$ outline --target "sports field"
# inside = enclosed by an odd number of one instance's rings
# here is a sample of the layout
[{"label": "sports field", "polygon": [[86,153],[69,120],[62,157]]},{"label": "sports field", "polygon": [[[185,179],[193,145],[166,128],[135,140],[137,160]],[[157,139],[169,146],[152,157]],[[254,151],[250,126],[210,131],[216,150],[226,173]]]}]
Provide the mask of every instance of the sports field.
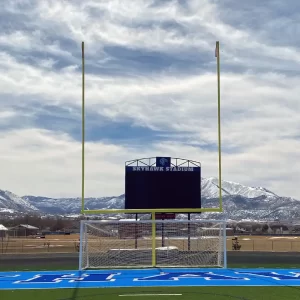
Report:
[{"label": "sports field", "polygon": [[[176,269],[168,270],[146,270],[133,272],[129,271],[123,272],[119,270],[93,271],[89,274],[98,274],[98,279],[92,276],[89,280],[81,279],[86,278],[83,273],[79,274],[75,271],[69,271],[65,266],[61,266],[61,271],[39,271],[50,269],[52,267],[45,267],[38,270],[33,265],[30,272],[4,272],[0,272],[0,299],[11,300],[30,300],[34,299],[53,300],[73,300],[77,299],[88,300],[96,299],[111,300],[123,298],[136,299],[154,298],[159,299],[203,299],[211,300],[222,299],[257,300],[269,299],[280,300],[285,299],[289,300],[300,299],[300,275],[300,266],[276,265],[267,265],[265,270],[261,264],[258,269],[251,265],[251,269],[239,269],[236,264],[233,270],[231,265],[228,270],[200,269],[180,269],[179,274]],[[120,284],[132,283],[132,277],[139,278],[134,287],[122,287],[114,288],[118,280],[112,281],[120,275],[106,276],[109,274],[124,273]],[[21,282],[23,277],[24,281],[22,289],[2,289],[8,286],[8,282]],[[154,280],[147,280],[153,276],[150,272],[154,272]],[[241,280],[232,279],[234,277],[245,278]],[[253,275],[263,272],[264,276]],[[22,279],[15,276],[22,274]],[[246,284],[243,286],[235,286],[240,284]],[[226,280],[225,276],[232,277]],[[48,288],[42,288],[48,284]],[[67,288],[68,284],[73,288]],[[47,277],[43,275],[53,275]],[[93,285],[98,287],[93,289]],[[215,276],[211,275],[210,270]],[[64,276],[63,280],[58,281]],[[246,286],[251,284],[255,286]]]},{"label": "sports field", "polygon": [[[78,265],[67,265],[62,263],[59,267],[48,265],[43,266],[36,264],[30,260],[31,265],[27,264],[22,266],[15,265],[14,267],[2,266],[0,260],[0,299],[11,300],[30,300],[34,299],[53,300],[86,300],[97,299],[110,300],[123,298],[136,299],[152,298],[163,299],[208,299],[221,299],[258,300],[263,299],[286,300],[300,299],[300,265],[279,264],[275,265],[246,265],[230,264],[227,270],[203,269],[152,269],[140,271],[126,270],[113,270],[91,271],[81,273],[77,272]],[[79,240],[77,235],[69,236],[48,236],[44,239],[19,238],[11,239],[2,244],[3,255],[11,253],[15,254],[19,253],[28,254],[48,252],[61,253],[69,253],[76,252],[76,244]],[[240,236],[239,241],[242,246],[241,251],[300,251],[300,237]],[[231,237],[227,237],[227,250],[231,250]]]}]

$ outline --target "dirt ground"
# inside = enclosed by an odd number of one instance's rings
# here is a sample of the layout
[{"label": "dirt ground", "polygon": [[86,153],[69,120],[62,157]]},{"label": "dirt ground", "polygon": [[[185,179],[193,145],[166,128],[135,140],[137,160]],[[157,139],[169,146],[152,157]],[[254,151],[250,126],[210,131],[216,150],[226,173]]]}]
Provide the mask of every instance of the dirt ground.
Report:
[{"label": "dirt ground", "polygon": [[[238,239],[242,251],[263,251],[286,252],[300,252],[300,236],[285,236],[287,237],[279,236],[239,236]],[[227,248],[229,251],[229,244],[232,248],[232,237],[229,239],[228,237]]]},{"label": "dirt ground", "polygon": [[[31,237],[23,238],[12,238],[0,240],[0,253],[21,253],[28,254],[49,252],[56,253],[74,253],[78,252],[79,241],[79,237],[78,233],[73,235],[49,235],[44,239],[39,239]],[[292,236],[287,237],[263,236],[238,236],[238,242],[241,247],[239,251],[292,252],[300,252],[300,237]],[[131,239],[123,239],[121,240],[105,238],[90,240],[89,245],[96,249],[108,250],[114,248],[135,248],[135,240]],[[188,240],[171,239],[165,239],[165,246],[175,246],[182,250],[188,250]],[[212,245],[212,240],[208,239],[202,240],[191,240],[190,244],[191,250],[201,250],[208,246]],[[151,239],[138,239],[138,247],[147,248],[151,248]],[[227,249],[228,251],[232,250],[233,237],[227,237]],[[157,247],[162,247],[161,240],[157,240]]]},{"label": "dirt ground", "polygon": [[78,234],[74,235],[49,235],[42,239],[33,237],[21,237],[19,238],[11,237],[1,240],[0,238],[0,253],[42,253],[46,252],[63,253],[73,253],[78,251],[79,235]]}]

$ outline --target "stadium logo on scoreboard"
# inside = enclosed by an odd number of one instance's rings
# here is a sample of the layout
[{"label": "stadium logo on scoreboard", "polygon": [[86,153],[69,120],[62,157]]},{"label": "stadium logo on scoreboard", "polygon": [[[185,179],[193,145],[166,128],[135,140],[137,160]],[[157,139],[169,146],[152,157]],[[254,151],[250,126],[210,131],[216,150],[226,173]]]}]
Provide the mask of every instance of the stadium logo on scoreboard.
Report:
[{"label": "stadium logo on scoreboard", "polygon": [[170,167],[171,163],[171,158],[169,157],[156,157],[156,166],[159,167]]}]

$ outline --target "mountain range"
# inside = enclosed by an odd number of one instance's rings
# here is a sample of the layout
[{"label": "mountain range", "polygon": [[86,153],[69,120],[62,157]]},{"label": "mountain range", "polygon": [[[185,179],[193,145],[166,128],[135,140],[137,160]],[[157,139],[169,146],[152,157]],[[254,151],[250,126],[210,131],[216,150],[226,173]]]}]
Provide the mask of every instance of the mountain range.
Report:
[{"label": "mountain range", "polygon": [[[282,197],[262,187],[249,187],[238,183],[227,181],[222,181],[222,188],[224,213],[203,213],[200,217],[207,218],[226,218],[237,221],[244,220],[264,221],[265,220],[300,220],[300,201],[289,197]],[[79,215],[81,206],[81,198],[53,198],[42,196],[18,196],[9,191],[0,190],[0,213],[11,214],[30,214],[53,215]],[[219,191],[217,178],[202,178],[202,207],[218,207],[218,200]],[[101,209],[105,208],[116,209],[120,209],[124,208],[125,195],[118,196],[93,198],[86,198],[85,203],[86,209]],[[182,214],[178,217],[184,217]]]}]

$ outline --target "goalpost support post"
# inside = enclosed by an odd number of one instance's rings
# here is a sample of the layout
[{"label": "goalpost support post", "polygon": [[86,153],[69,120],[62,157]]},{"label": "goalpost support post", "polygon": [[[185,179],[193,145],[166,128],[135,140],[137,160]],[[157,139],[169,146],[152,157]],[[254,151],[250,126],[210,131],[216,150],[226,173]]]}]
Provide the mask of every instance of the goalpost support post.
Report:
[{"label": "goalpost support post", "polygon": [[156,256],[155,252],[156,246],[156,229],[155,216],[155,212],[152,212],[152,267],[155,267],[156,265]]},{"label": "goalpost support post", "polygon": [[223,249],[220,251],[223,251],[224,255],[223,260],[224,268],[227,268],[227,230],[226,232],[227,228],[227,223],[228,222],[224,221],[223,226]]},{"label": "goalpost support post", "polygon": [[83,246],[85,242],[83,241],[84,231],[84,224],[81,220],[80,225],[80,230],[79,247],[79,270],[82,270],[82,267],[83,263],[82,265],[83,250]]}]

